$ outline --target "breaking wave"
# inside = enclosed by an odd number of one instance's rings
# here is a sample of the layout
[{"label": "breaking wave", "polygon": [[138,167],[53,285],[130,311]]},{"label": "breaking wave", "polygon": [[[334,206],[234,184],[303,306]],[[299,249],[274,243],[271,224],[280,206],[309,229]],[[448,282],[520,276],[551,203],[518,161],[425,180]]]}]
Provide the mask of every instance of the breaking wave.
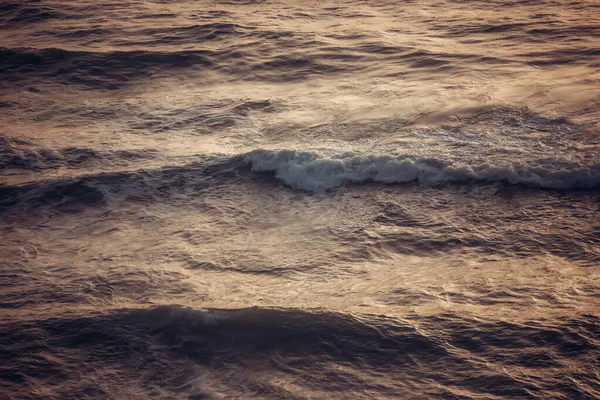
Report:
[{"label": "breaking wave", "polygon": [[[19,185],[0,185],[0,210],[44,204],[63,204],[64,200],[82,202],[89,206],[103,203],[104,193],[111,193],[112,198],[157,200],[181,195],[183,189],[195,194],[216,185],[230,185],[241,180],[254,180],[258,177],[254,173],[267,172],[291,188],[321,193],[348,184],[375,182],[386,184],[397,184],[414,182],[427,186],[440,186],[446,184],[464,184],[480,182],[492,182],[555,190],[595,190],[600,188],[600,164],[588,165],[556,159],[547,159],[513,162],[489,162],[476,163],[421,157],[359,154],[349,153],[331,156],[293,150],[255,150],[241,155],[218,155],[203,158],[193,163],[182,165],[165,165],[159,168],[128,170],[107,173],[103,172],[62,178],[42,179]],[[40,167],[27,158],[16,158],[20,166]],[[71,161],[64,151],[61,167],[66,161],[80,163],[81,154]],[[52,167],[51,163],[43,163],[46,168]]]},{"label": "breaking wave", "polygon": [[475,181],[504,182],[553,189],[587,189],[600,187],[600,165],[586,166],[577,163],[558,160],[539,160],[497,164],[490,162],[475,163],[471,164],[446,160],[401,156],[346,154],[327,157],[313,152],[303,152],[292,150],[269,151],[265,150],[257,150],[249,153],[244,157],[245,162],[251,165],[252,171],[262,171],[273,172],[277,178],[290,186],[298,189],[321,192],[349,183],[378,182],[389,184],[396,183],[418,182],[425,185],[436,185]]}]

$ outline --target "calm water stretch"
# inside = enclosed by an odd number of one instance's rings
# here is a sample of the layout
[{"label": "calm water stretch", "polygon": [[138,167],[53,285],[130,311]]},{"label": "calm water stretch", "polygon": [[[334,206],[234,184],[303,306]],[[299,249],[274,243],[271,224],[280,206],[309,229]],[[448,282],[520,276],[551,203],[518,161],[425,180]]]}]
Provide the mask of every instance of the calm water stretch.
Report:
[{"label": "calm water stretch", "polygon": [[405,0],[321,1],[85,0],[1,0],[0,11],[0,399],[600,399],[600,2],[596,0]]}]

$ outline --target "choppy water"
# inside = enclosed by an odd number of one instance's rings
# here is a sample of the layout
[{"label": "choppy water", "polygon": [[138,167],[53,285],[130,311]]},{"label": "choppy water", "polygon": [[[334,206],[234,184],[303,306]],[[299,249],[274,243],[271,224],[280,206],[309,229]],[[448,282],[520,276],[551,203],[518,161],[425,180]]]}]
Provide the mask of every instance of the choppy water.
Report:
[{"label": "choppy water", "polygon": [[142,398],[395,399],[592,399],[600,396],[600,6],[597,1],[430,0],[410,1],[130,1],[4,0],[0,12],[0,397],[18,399]]}]

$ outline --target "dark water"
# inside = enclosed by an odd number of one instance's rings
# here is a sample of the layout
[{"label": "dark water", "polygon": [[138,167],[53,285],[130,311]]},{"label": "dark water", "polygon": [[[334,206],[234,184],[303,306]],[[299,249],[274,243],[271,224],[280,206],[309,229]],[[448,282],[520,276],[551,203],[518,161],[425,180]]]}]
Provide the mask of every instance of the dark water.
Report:
[{"label": "dark water", "polygon": [[600,399],[600,5],[595,1],[290,1],[5,1],[0,9],[0,398],[19,399],[259,398],[280,399],[424,399]]}]

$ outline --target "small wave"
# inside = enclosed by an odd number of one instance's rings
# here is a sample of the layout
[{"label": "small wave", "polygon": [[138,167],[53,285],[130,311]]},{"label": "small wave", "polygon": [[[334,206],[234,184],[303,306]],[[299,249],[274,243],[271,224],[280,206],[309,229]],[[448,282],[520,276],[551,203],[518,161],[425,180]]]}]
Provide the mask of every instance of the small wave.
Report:
[{"label": "small wave", "polygon": [[197,193],[214,181],[227,184],[238,174],[241,162],[239,158],[210,157],[197,163],[180,166],[166,166],[154,169],[142,169],[130,171],[102,172],[65,178],[45,179],[19,185],[0,185],[0,214],[5,216],[7,211],[16,211],[20,213],[47,206],[60,210],[71,212],[79,211],[85,208],[105,204],[107,197],[133,201],[147,201],[169,196],[185,187]]},{"label": "small wave", "polygon": [[414,182],[432,186],[450,183],[472,182],[477,181],[501,182],[553,189],[576,189],[595,188],[600,186],[600,165],[586,166],[575,163],[553,160],[545,160],[541,162],[516,162],[467,164],[445,160],[400,156],[385,156],[354,154],[346,154],[329,157],[310,152],[287,150],[275,151],[257,150],[249,153],[244,157],[245,162],[250,165],[253,171],[262,171],[271,172],[286,184],[294,188],[318,192],[322,192],[348,183],[379,182],[388,184]]},{"label": "small wave", "polygon": [[[245,26],[237,24],[220,22],[211,22],[204,24],[199,24],[188,26],[163,28],[159,27],[148,28],[138,32],[134,32],[135,35],[140,35],[147,38],[150,38],[149,42],[141,44],[155,44],[159,45],[172,44],[180,42],[185,43],[195,43],[205,41],[209,41],[219,40],[232,37],[243,37],[249,35],[255,28]],[[127,39],[126,44],[131,45],[131,41]]]},{"label": "small wave", "polygon": [[171,52],[129,51],[95,52],[89,51],[70,51],[56,48],[34,49],[12,49],[0,47],[0,69],[5,75],[7,81],[21,81],[29,77],[34,77],[46,79],[56,79],[61,82],[86,86],[94,88],[116,89],[135,79],[151,76],[153,71],[163,68],[177,69],[190,68],[206,68],[212,64],[211,58],[212,52],[206,50]]},{"label": "small wave", "polygon": [[315,75],[346,72],[357,69],[351,65],[329,62],[310,55],[278,55],[251,62],[239,63],[235,61],[248,59],[245,51],[215,50],[149,51],[143,50],[102,52],[98,51],[73,51],[55,48],[34,49],[26,48],[0,48],[0,68],[7,82],[20,82],[31,79],[37,80],[46,84],[50,80],[86,87],[92,89],[118,89],[140,79],[171,74],[176,71],[180,73],[184,70],[197,73],[211,70],[230,75],[235,78],[250,81],[264,81],[275,82],[303,80]]},{"label": "small wave", "polygon": [[99,164],[110,163],[111,165],[122,164],[126,164],[131,161],[153,157],[152,152],[129,151],[125,150],[109,151],[100,151],[87,148],[71,147],[56,150],[45,148],[32,147],[32,143],[17,140],[0,135],[0,169],[13,169],[40,170],[60,168],[64,167],[69,168],[74,168],[92,164]]},{"label": "small wave", "polygon": [[600,55],[600,49],[596,48],[588,48],[579,46],[568,49],[532,52],[520,54],[518,56],[524,59],[528,64],[538,66],[549,66],[573,64],[587,64],[591,66],[597,66],[598,58]]},{"label": "small wave", "polygon": [[62,19],[67,17],[67,15],[51,7],[45,6],[41,6],[35,7],[22,4],[12,3],[7,3],[0,6],[0,24],[11,27],[43,22],[54,19]]}]

